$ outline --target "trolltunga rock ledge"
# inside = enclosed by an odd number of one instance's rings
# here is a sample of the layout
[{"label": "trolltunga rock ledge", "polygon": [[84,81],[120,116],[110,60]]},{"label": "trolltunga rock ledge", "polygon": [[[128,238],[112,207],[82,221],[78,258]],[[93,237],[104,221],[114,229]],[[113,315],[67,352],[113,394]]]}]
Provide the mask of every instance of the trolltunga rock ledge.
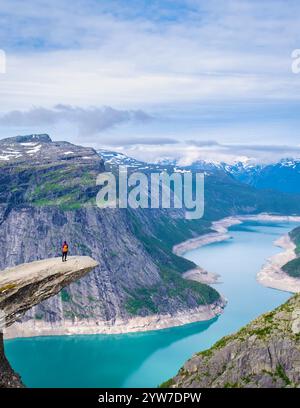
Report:
[{"label": "trolltunga rock ledge", "polygon": [[58,293],[64,287],[82,277],[96,267],[98,263],[88,256],[73,256],[68,258],[67,262],[62,262],[60,258],[47,259],[19,265],[18,266],[6,269],[0,272],[0,312],[4,312],[5,322],[5,326],[9,326],[24,313],[33,306]]},{"label": "trolltunga rock ledge", "polygon": [[91,258],[86,256],[74,256],[68,258],[68,262],[62,262],[60,258],[49,259],[23,264],[12,268],[6,269],[0,272],[0,388],[12,388],[24,386],[19,375],[14,372],[7,359],[4,352],[3,337],[3,328],[10,325],[31,307],[56,294],[64,287],[82,277],[96,267],[99,264]]}]

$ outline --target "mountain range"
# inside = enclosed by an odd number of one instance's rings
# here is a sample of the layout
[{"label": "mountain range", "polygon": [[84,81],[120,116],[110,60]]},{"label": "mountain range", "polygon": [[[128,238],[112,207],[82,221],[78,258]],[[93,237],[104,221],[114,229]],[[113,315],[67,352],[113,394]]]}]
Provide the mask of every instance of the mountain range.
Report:
[{"label": "mountain range", "polygon": [[178,169],[195,172],[199,171],[217,174],[221,177],[225,173],[236,180],[254,187],[258,189],[267,189],[290,193],[300,193],[300,159],[288,158],[283,158],[279,161],[274,163],[264,164],[254,163],[248,160],[242,161],[237,161],[233,164],[222,162],[203,160],[196,161],[187,166],[179,166],[176,160],[168,161],[165,160],[156,164],[149,164],[129,157],[124,154],[102,150],[100,152],[106,163],[115,165],[122,164],[136,169],[153,168],[165,169],[167,172],[171,169]]},{"label": "mountain range", "polygon": [[300,160],[285,158],[276,163],[263,165],[245,165],[242,163],[238,163],[232,166],[225,166],[225,170],[235,178],[256,188],[261,189],[271,189],[284,192],[293,193],[300,193]]},{"label": "mountain range", "polygon": [[114,152],[100,151],[66,142],[52,141],[48,135],[28,135],[0,140],[0,269],[23,263],[59,255],[62,239],[69,242],[71,255],[90,255],[100,264],[92,273],[65,289],[58,295],[28,311],[17,329],[24,335],[31,333],[48,333],[54,328],[60,333],[69,328],[73,332],[118,332],[129,330],[146,330],[153,327],[151,321],[159,328],[160,324],[171,325],[179,315],[183,323],[204,308],[213,315],[220,313],[223,304],[218,292],[208,285],[183,279],[182,273],[197,266],[193,263],[176,255],[171,251],[175,244],[210,231],[211,221],[235,214],[252,214],[264,212],[283,214],[300,214],[300,201],[298,195],[270,190],[259,190],[254,186],[242,182],[221,166],[208,166],[205,171],[205,216],[198,220],[185,220],[183,209],[99,209],[94,202],[98,190],[96,179],[98,174],[107,170],[116,172],[120,164],[145,171],[186,171],[187,169],[172,165],[143,163]]}]

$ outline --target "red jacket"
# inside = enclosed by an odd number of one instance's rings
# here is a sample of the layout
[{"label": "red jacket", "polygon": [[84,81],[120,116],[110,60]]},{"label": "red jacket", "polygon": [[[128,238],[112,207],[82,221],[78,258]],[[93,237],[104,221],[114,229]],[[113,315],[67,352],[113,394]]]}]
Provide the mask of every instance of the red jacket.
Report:
[{"label": "red jacket", "polygon": [[64,253],[68,252],[68,244],[64,243],[62,246],[62,252]]}]

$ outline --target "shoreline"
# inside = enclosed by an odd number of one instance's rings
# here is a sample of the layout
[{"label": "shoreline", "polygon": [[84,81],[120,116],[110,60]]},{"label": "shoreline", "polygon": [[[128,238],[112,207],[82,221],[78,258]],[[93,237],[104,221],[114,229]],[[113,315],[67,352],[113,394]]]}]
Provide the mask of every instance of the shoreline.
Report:
[{"label": "shoreline", "polygon": [[300,292],[300,279],[291,277],[281,269],[283,266],[297,257],[295,252],[296,246],[289,236],[290,235],[285,235],[278,239],[273,244],[285,250],[284,251],[274,255],[275,256],[270,257],[257,275],[257,281],[264,286],[276,289],[293,293],[297,293]]},{"label": "shoreline", "polygon": [[[300,292],[300,279],[291,277],[281,269],[285,264],[297,257],[295,250],[296,246],[287,234],[274,241],[273,244],[285,250],[275,255],[268,259],[256,276],[257,281],[264,286],[292,293],[296,293]],[[187,252],[205,245],[225,241],[231,238],[228,230],[231,226],[240,224],[245,221],[258,221],[281,222],[300,222],[300,216],[285,216],[262,213],[255,215],[246,215],[227,217],[212,223],[211,229],[215,231],[183,242],[173,247],[173,252],[179,256],[183,256]],[[217,279],[209,283],[219,283]]]},{"label": "shoreline", "polygon": [[208,285],[213,284],[222,283],[219,281],[220,275],[215,273],[214,273],[206,271],[206,270],[199,266],[196,267],[196,268],[188,270],[182,274],[182,277],[188,280],[190,280],[206,284]]},{"label": "shoreline", "polygon": [[213,231],[204,235],[190,239],[174,246],[173,249],[173,253],[179,256],[184,256],[185,253],[191,250],[193,250],[209,244],[220,242],[230,239],[231,237],[228,230],[231,226],[240,224],[246,221],[258,221],[281,222],[300,222],[300,216],[288,216],[272,215],[264,213],[254,215],[250,215],[232,216],[228,217],[212,222],[211,228]]},{"label": "shoreline", "polygon": [[152,315],[145,317],[137,317],[126,320],[118,319],[113,322],[106,322],[102,321],[98,322],[92,321],[68,320],[64,320],[62,324],[50,324],[40,321],[17,322],[4,330],[4,340],[30,337],[53,336],[78,335],[83,335],[104,334],[108,335],[115,334],[122,334],[144,332],[164,329],[181,326],[192,323],[212,320],[221,314],[227,302],[222,296],[217,301],[211,304],[203,305],[196,308],[177,312],[176,314]]},{"label": "shoreline", "polygon": [[[51,324],[36,320],[27,322],[15,323],[4,331],[5,339],[58,335],[121,334],[157,330],[175,327],[197,322],[210,320],[222,314],[227,302],[221,295],[220,299],[215,303],[198,307],[194,309],[180,311],[174,314],[154,315],[143,317],[138,316],[130,319],[118,319],[114,321],[78,321],[64,320],[62,324]],[[300,222],[300,216],[284,216],[262,213],[254,215],[231,216],[212,222],[211,228],[212,232],[188,240],[174,246],[173,253],[182,257],[188,251],[210,244],[227,240],[231,238],[228,230],[231,226],[240,224],[245,221]],[[286,261],[279,266],[279,257],[282,253],[268,259],[267,263],[257,275],[257,281],[265,286],[290,292],[291,287],[295,289],[295,283],[300,286],[300,280],[290,277],[279,269],[290,260],[294,259],[296,255],[290,245],[286,248],[277,240],[277,245],[286,249],[285,256],[280,257]],[[219,283],[219,275],[204,270],[200,265],[183,273],[183,278],[207,284],[214,284]],[[286,235],[285,239],[290,238]],[[289,244],[293,244],[291,240]]]},{"label": "shoreline", "polygon": [[213,231],[204,235],[201,235],[178,244],[173,247],[173,253],[179,256],[183,256],[187,252],[201,247],[210,244],[224,241],[230,239],[231,237],[228,230],[231,226],[240,224],[243,222],[240,217],[228,217],[212,222],[211,228]]}]

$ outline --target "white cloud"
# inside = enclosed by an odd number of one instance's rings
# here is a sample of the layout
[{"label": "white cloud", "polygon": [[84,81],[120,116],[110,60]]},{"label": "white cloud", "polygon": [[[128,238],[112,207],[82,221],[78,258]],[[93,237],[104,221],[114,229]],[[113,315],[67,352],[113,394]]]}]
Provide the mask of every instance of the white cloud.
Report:
[{"label": "white cloud", "polygon": [[[78,0],[75,7],[72,2],[65,0],[47,2],[43,0],[27,0],[25,9],[22,0],[0,1],[2,17],[0,21],[0,46],[7,51],[7,74],[0,76],[0,104],[3,115],[12,110],[31,111],[33,106],[41,106],[47,111],[57,104],[79,106],[85,111],[91,106],[113,106],[116,111],[130,111],[140,109],[154,113],[161,117],[169,110],[178,121],[170,120],[168,133],[164,134],[156,127],[153,132],[140,134],[140,128],[130,128],[129,138],[179,138],[212,139],[234,142],[266,138],[271,144],[285,138],[297,140],[298,136],[291,128],[289,114],[283,110],[278,116],[257,123],[253,114],[241,121],[239,107],[248,104],[249,112],[254,109],[259,113],[276,100],[296,105],[300,98],[300,76],[291,74],[291,50],[299,47],[299,28],[300,2],[295,0],[209,0],[166,0],[146,2],[140,0],[127,2],[114,0],[105,1]],[[210,118],[203,118],[202,106],[210,103]],[[237,112],[226,117],[227,105],[237,105]],[[224,112],[224,122],[216,121],[218,109]],[[190,117],[177,126],[181,119],[190,108]],[[49,131],[38,127],[32,122],[34,131]],[[93,121],[90,129],[86,126],[85,131],[95,132]],[[197,121],[199,125],[197,130],[190,127]],[[64,132],[59,132],[59,138],[64,138]],[[81,119],[74,122],[80,127]]]},{"label": "white cloud", "polygon": [[[18,6],[19,1],[13,0],[3,8],[14,22],[7,34],[13,47],[8,55],[8,73],[0,82],[1,89],[0,102],[9,109],[17,107],[24,109],[34,104],[52,105],[58,103],[84,105],[141,106],[174,102],[183,103],[201,101],[209,99],[225,100],[232,99],[241,100],[279,98],[298,99],[300,94],[300,80],[291,74],[290,54],[293,41],[296,41],[299,20],[296,11],[300,11],[300,5],[292,1],[287,8],[285,2],[255,1],[219,1],[215,2],[195,1],[182,2],[191,8],[184,19],[167,22],[160,20],[160,7],[156,7],[157,19],[153,20],[146,15],[129,18],[125,7],[118,1],[115,7],[95,8],[95,2],[79,2],[80,14],[66,1],[52,3],[29,1],[28,10]],[[28,46],[28,50],[15,46],[22,41]],[[39,41],[43,44],[39,48],[32,45]],[[114,10],[121,10],[117,16],[113,14]]]},{"label": "white cloud", "polygon": [[176,160],[179,165],[186,166],[191,164],[199,160],[218,162],[233,163],[246,160],[255,163],[268,163],[277,162],[284,158],[300,158],[300,146],[276,145],[262,145],[230,144],[220,144],[213,141],[207,141],[198,145],[190,142],[174,144],[155,144],[155,142],[151,145],[140,145],[120,146],[114,149],[136,159],[154,163],[165,160]]},{"label": "white cloud", "polygon": [[25,111],[16,110],[8,112],[0,116],[0,125],[7,127],[14,126],[24,127],[28,128],[41,125],[44,126],[55,125],[64,122],[77,126],[80,135],[88,136],[92,136],[117,125],[129,122],[144,122],[152,119],[149,115],[140,110],[118,110],[111,107],[107,107],[97,108],[98,107],[83,108],[60,104],[52,108],[35,107]]}]

